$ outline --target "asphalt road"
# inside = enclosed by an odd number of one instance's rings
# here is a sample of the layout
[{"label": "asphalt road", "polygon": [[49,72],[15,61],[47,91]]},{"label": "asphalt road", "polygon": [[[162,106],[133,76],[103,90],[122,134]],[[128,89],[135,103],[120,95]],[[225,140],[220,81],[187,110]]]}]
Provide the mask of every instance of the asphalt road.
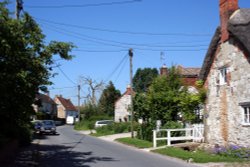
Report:
[{"label": "asphalt road", "polygon": [[47,135],[40,139],[38,148],[40,153],[39,158],[39,166],[42,167],[192,167],[196,166],[185,162],[174,159],[153,153],[147,152],[117,143],[113,142],[105,141],[97,138],[82,134],[76,131],[74,131],[72,126],[57,126],[58,135]]}]

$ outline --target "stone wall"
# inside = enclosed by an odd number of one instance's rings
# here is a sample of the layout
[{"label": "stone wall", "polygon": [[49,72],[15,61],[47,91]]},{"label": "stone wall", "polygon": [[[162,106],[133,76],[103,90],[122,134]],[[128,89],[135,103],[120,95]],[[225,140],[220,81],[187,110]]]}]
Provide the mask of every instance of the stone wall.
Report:
[{"label": "stone wall", "polygon": [[[250,102],[250,65],[242,51],[237,47],[233,43],[236,42],[231,40],[222,44],[218,47],[217,54],[214,61],[209,73],[206,83],[208,90],[208,96],[206,104],[205,135],[205,139],[207,143],[214,144],[224,145],[233,144],[245,146],[249,146],[250,130],[250,126],[246,126],[242,124],[243,118],[243,108],[238,104],[246,102]],[[219,82],[219,69],[223,68],[226,67],[227,71],[227,82],[221,85]]]},{"label": "stone wall", "polygon": [[120,122],[120,121],[124,122],[129,121],[129,116],[130,114],[128,110],[129,110],[129,107],[131,103],[131,95],[126,94],[122,96],[115,104],[115,122]]}]

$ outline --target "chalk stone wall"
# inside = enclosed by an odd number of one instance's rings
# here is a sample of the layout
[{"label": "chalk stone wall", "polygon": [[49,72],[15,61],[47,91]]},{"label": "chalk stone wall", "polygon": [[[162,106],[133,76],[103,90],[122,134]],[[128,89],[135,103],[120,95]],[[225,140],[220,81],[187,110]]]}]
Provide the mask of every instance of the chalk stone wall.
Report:
[{"label": "chalk stone wall", "polygon": [[131,95],[128,95],[126,94],[122,96],[115,104],[115,122],[121,122],[119,121],[125,122],[126,120],[129,121],[129,116],[130,114],[128,110],[129,110],[129,107],[131,103]]},{"label": "chalk stone wall", "polygon": [[[227,145],[231,144],[245,146],[250,146],[250,126],[242,125],[243,119],[243,108],[238,104],[245,102],[250,102],[250,65],[246,57],[241,50],[237,47],[232,44],[236,41],[231,40],[227,42],[222,44],[218,47],[217,54],[214,61],[209,73],[206,83],[208,90],[208,95],[206,104],[205,125],[205,141],[211,144]],[[222,85],[219,84],[219,68],[227,67],[227,78],[228,80],[226,84]]]}]

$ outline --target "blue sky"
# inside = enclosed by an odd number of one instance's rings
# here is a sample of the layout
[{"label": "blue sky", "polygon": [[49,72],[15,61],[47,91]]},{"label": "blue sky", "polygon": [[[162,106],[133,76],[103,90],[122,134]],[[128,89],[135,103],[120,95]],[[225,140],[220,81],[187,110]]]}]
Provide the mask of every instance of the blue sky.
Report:
[{"label": "blue sky", "polygon": [[[61,94],[65,97],[71,99],[77,105],[77,90],[76,86],[79,82],[80,76],[89,77],[97,81],[103,80],[107,83],[111,80],[117,89],[123,93],[129,83],[129,64],[128,49],[132,47],[134,52],[133,63],[133,72],[135,73],[138,68],[143,68],[147,67],[159,69],[164,63],[168,66],[175,65],[181,65],[185,67],[201,67],[207,49],[214,32],[219,23],[219,0],[136,0],[104,0],[45,0],[41,1],[27,0],[23,0],[24,10],[34,17],[46,36],[46,42],[53,40],[71,42],[75,44],[78,48],[74,49],[72,53],[75,57],[70,61],[62,61],[55,57],[60,67],[55,67],[54,72],[59,74],[50,80],[55,84],[49,87],[51,96],[54,97],[55,94]],[[250,8],[250,0],[239,0],[239,6],[242,8]],[[85,97],[88,92],[86,86],[82,85],[81,95]],[[12,4],[8,6],[10,10],[15,11],[15,1],[11,0]]]}]

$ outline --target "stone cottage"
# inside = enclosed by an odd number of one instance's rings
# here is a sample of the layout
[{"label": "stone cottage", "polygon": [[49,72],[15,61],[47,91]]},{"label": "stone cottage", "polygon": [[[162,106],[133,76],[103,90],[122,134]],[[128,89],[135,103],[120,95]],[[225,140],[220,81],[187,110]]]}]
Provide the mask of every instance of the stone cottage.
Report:
[{"label": "stone cottage", "polygon": [[250,52],[250,9],[239,9],[238,4],[238,0],[220,0],[220,18],[221,26],[216,31],[213,37],[206,55],[203,64],[200,74],[200,78],[204,81],[208,92],[207,93],[205,125],[205,141],[211,144],[228,145],[232,144],[244,146],[249,146],[250,130]]},{"label": "stone cottage", "polygon": [[132,89],[129,84],[129,87],[128,85],[126,91],[115,103],[115,122],[125,122],[130,121],[131,113],[129,110],[129,108],[131,105],[131,99]]}]

